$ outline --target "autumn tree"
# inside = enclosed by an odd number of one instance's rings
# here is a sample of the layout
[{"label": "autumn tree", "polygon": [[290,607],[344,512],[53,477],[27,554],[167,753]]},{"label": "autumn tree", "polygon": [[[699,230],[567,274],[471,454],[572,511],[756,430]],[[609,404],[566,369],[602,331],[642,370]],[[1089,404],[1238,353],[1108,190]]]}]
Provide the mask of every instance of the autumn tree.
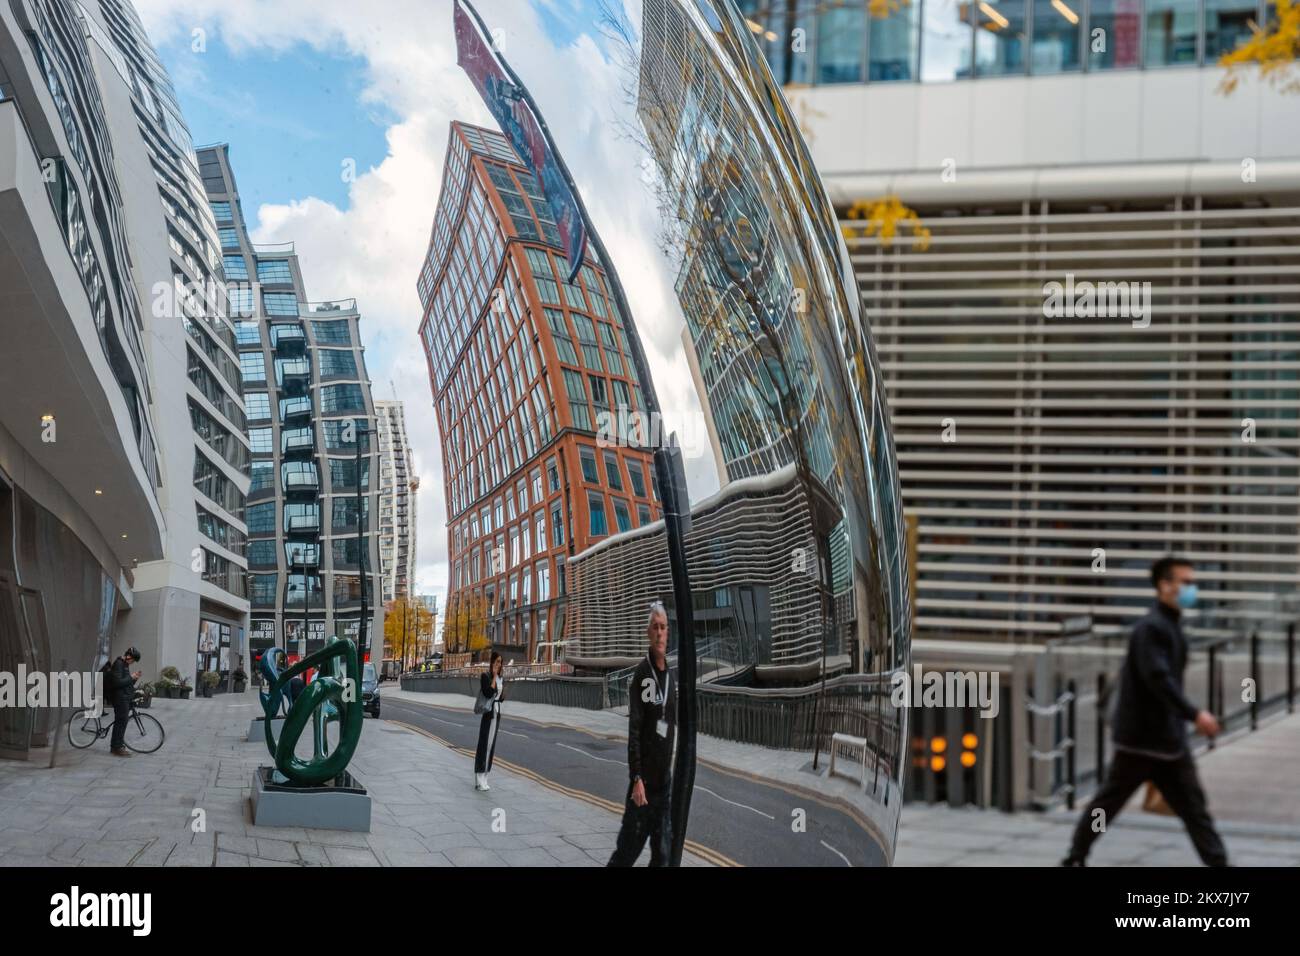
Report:
[{"label": "autumn tree", "polygon": [[1300,56],[1300,0],[1273,0],[1277,16],[1264,29],[1251,22],[1252,37],[1234,50],[1223,55],[1218,62],[1228,68],[1218,88],[1223,95],[1230,95],[1239,84],[1241,74],[1249,65],[1257,65],[1262,78],[1285,93],[1300,93],[1300,76],[1296,75],[1296,63]]},{"label": "autumn tree", "polygon": [[405,598],[399,598],[385,604],[384,639],[384,657],[400,659],[403,669],[425,656],[423,650],[426,641],[432,641],[434,616],[422,601]]}]

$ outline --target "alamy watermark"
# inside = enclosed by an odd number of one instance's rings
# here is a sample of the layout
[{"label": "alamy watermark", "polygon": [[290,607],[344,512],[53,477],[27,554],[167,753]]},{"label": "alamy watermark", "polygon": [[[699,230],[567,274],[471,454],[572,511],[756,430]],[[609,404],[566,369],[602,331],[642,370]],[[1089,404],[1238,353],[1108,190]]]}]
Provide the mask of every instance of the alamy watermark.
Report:
[{"label": "alamy watermark", "polygon": [[1047,318],[1131,318],[1133,328],[1144,329],[1149,327],[1151,319],[1151,282],[1093,282],[1085,280],[1076,283],[1074,273],[1067,273],[1065,283],[1050,281],[1043,285],[1043,315]]},{"label": "alamy watermark", "polygon": [[915,663],[910,677],[904,670],[897,671],[892,677],[891,703],[897,708],[908,707],[978,707],[980,716],[986,718],[996,717],[999,711],[999,686],[1000,676],[998,671],[924,671],[921,664]]},{"label": "alamy watermark", "polygon": [[101,672],[56,672],[28,671],[25,664],[20,663],[16,672],[0,671],[0,708],[10,707],[95,709],[103,700],[103,676]]}]

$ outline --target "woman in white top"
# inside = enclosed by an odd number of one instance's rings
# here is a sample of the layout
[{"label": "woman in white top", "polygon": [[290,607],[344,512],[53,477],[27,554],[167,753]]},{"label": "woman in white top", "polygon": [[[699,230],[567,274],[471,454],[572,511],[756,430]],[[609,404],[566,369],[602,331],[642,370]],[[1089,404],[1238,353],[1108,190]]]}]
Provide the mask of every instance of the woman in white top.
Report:
[{"label": "woman in white top", "polygon": [[500,718],[500,705],[503,698],[504,682],[502,657],[497,651],[493,651],[490,658],[489,670],[480,676],[480,701],[476,709],[482,716],[475,760],[475,789],[485,791],[490,789],[487,778],[491,770]]}]

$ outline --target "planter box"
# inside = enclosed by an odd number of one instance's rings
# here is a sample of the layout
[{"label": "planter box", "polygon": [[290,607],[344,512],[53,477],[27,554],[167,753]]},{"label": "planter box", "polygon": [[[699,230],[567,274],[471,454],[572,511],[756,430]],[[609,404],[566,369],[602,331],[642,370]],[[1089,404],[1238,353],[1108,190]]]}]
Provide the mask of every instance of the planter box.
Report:
[{"label": "planter box", "polygon": [[178,688],[178,695],[180,699],[190,699],[192,688],[186,687],[182,688]]}]

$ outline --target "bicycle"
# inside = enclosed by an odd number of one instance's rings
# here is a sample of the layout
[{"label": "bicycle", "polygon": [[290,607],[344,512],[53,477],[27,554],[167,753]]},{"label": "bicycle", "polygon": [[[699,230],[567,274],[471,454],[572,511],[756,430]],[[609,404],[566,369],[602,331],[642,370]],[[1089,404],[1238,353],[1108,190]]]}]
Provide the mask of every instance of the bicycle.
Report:
[{"label": "bicycle", "polygon": [[[137,694],[131,702],[124,742],[127,748],[138,753],[152,753],[161,747],[165,737],[165,732],[160,722],[153,715],[139,713],[135,704],[143,698]],[[69,741],[74,748],[83,749],[90,747],[96,740],[109,736],[114,725],[114,719],[104,724],[101,718],[109,714],[105,712],[93,715],[86,712],[74,713],[68,722],[67,733]]]}]

